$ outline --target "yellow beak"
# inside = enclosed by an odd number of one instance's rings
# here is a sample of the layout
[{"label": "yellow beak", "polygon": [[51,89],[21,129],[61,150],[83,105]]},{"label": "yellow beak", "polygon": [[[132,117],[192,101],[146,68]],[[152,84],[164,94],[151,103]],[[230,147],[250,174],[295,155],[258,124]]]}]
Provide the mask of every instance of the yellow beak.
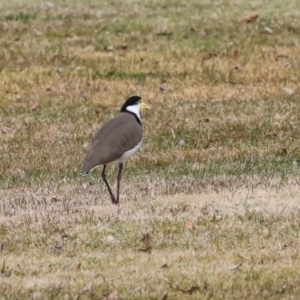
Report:
[{"label": "yellow beak", "polygon": [[142,113],[144,109],[151,109],[151,107],[145,103],[143,99],[141,99],[140,101],[141,109]]}]

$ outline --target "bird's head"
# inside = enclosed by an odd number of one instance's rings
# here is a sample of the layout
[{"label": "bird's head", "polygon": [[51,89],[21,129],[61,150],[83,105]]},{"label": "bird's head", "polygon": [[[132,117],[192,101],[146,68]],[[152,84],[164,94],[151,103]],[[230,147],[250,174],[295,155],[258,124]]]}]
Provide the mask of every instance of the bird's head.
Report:
[{"label": "bird's head", "polygon": [[150,109],[150,105],[149,107],[140,96],[130,96],[132,97],[128,98],[124,104],[121,109],[121,112],[130,112],[134,113],[138,115],[139,115],[140,110],[142,113],[144,109]]}]

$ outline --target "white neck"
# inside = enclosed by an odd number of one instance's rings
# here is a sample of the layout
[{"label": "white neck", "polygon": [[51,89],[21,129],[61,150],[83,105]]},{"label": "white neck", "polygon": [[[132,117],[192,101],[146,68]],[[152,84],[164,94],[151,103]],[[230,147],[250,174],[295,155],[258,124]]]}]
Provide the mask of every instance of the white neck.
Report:
[{"label": "white neck", "polygon": [[133,113],[140,119],[141,119],[140,116],[140,104],[135,104],[137,105],[133,105],[126,107],[126,110]]}]

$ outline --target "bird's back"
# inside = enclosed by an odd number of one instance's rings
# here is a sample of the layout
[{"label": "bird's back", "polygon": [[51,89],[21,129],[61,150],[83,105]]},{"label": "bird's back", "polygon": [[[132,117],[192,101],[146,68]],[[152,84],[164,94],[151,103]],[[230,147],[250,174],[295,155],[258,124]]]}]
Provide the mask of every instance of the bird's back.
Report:
[{"label": "bird's back", "polygon": [[123,154],[125,152],[132,149],[141,142],[143,135],[142,126],[138,122],[133,114],[124,112],[121,112],[102,127],[98,131],[93,139],[91,147],[87,154],[82,167],[81,174],[88,174],[91,170],[100,165],[105,165],[119,159]]}]

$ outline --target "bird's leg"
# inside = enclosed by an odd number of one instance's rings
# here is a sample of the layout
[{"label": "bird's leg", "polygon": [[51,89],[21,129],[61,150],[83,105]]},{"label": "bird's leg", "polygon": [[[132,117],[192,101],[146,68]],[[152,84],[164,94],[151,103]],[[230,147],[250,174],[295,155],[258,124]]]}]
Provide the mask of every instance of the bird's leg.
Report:
[{"label": "bird's leg", "polygon": [[106,178],[106,172],[105,174],[106,166],[105,164],[103,167],[102,176],[102,178],[104,181],[108,189],[111,199],[113,204],[117,204],[117,202],[114,195],[113,194],[111,189]]},{"label": "bird's leg", "polygon": [[123,163],[120,163],[119,165],[119,169],[117,179],[117,205],[119,202],[119,196],[120,186],[120,182],[122,178],[122,175]]}]

